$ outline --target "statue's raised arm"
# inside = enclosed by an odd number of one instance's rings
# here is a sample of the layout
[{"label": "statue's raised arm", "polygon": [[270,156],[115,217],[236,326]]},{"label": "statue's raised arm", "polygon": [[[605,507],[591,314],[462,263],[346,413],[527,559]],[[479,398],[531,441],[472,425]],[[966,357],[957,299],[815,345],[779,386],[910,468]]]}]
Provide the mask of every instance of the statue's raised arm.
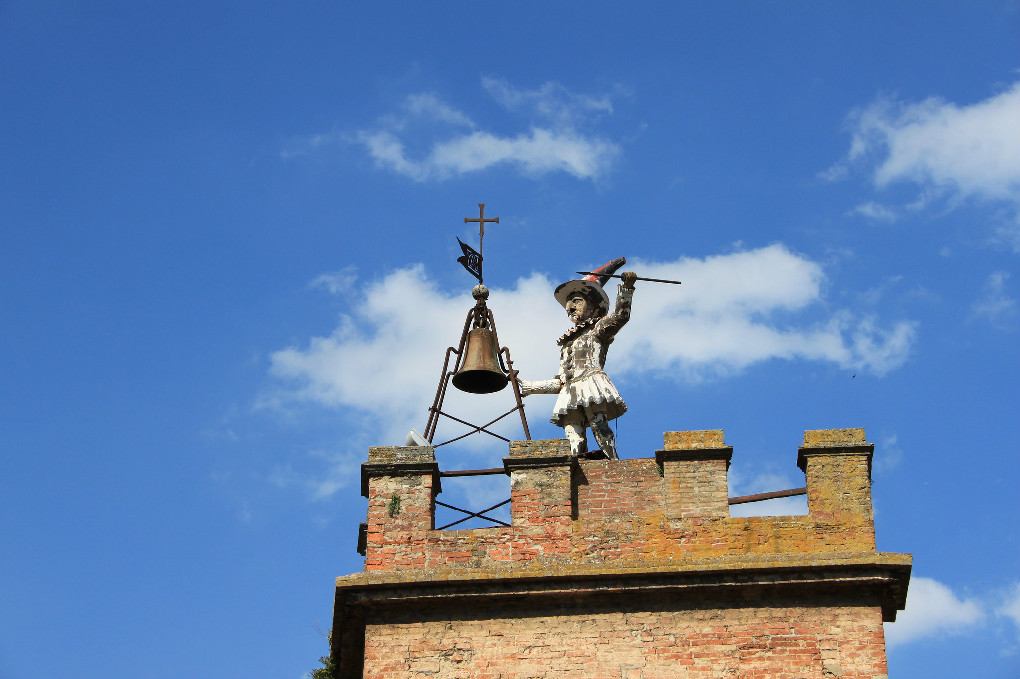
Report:
[{"label": "statue's raised arm", "polygon": [[614,310],[609,314],[609,299],[603,287],[613,273],[626,263],[625,258],[617,258],[582,279],[569,281],[556,288],[554,294],[574,325],[556,341],[560,348],[560,369],[556,379],[541,381],[520,381],[522,396],[537,393],[558,393],[551,422],[564,428],[573,456],[587,452],[586,428],[590,427],[604,454],[611,459],[618,459],[614,435],[608,423],[626,412],[627,406],[604,370],[607,351],[616,334],[629,320],[636,276],[633,272],[622,273]]}]

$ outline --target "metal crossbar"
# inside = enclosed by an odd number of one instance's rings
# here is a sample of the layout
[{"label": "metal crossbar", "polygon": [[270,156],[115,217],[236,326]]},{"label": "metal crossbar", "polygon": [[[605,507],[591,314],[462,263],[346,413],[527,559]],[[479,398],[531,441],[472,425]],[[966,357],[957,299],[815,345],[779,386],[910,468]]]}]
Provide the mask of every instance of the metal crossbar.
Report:
[{"label": "metal crossbar", "polygon": [[467,516],[438,528],[437,530],[443,530],[455,525],[457,525],[475,517],[487,520],[505,527],[510,527],[510,524],[494,518],[484,515],[488,512],[498,508],[511,502],[509,498],[497,504],[477,512],[473,512],[435,500],[435,504],[467,514]]},{"label": "metal crossbar", "polygon": [[806,495],[808,490],[805,486],[800,488],[769,492],[743,496],[739,496],[728,498],[728,504],[732,505],[793,496]]},{"label": "metal crossbar", "polygon": [[457,437],[435,445],[432,447],[436,448],[459,440],[465,438],[478,432],[483,432],[507,442],[511,440],[507,438],[486,429],[486,428],[511,414],[519,409],[519,405],[515,407],[481,426],[476,425],[451,415],[441,410],[435,410],[438,414],[449,418],[457,422],[473,428],[471,431]]},{"label": "metal crossbar", "polygon": [[455,477],[472,476],[487,475],[506,474],[505,468],[492,468],[488,469],[462,470],[456,470],[440,472],[440,477]]}]

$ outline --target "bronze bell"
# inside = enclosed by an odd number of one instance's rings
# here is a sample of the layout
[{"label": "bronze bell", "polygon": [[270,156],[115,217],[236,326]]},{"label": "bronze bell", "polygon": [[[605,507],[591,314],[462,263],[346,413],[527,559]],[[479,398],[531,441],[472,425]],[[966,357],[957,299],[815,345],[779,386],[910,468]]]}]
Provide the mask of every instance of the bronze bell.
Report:
[{"label": "bronze bell", "polygon": [[498,360],[498,350],[492,332],[486,328],[477,327],[469,331],[460,368],[452,378],[453,385],[461,391],[477,394],[493,393],[502,390],[507,385],[509,378],[501,369]]}]

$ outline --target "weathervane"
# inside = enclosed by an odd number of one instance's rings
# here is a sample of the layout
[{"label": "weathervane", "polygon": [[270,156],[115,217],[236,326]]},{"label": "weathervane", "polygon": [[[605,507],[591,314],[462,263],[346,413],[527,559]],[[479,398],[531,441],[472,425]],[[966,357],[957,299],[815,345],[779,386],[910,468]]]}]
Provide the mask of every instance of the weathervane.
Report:
[{"label": "weathervane", "polygon": [[478,222],[479,226],[479,249],[477,252],[457,238],[463,252],[463,256],[457,259],[464,267],[470,273],[477,278],[479,285],[483,285],[483,256],[484,224],[487,222],[499,224],[499,218],[484,218],[484,211],[485,204],[478,204],[479,210],[479,218],[464,218],[464,223]]}]

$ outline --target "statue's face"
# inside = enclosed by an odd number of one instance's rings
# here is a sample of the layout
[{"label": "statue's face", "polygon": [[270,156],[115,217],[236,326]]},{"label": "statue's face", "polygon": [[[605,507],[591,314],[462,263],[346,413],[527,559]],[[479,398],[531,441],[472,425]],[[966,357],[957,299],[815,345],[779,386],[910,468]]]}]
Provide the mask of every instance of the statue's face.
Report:
[{"label": "statue's face", "polygon": [[592,306],[584,296],[579,294],[575,294],[568,299],[565,308],[569,318],[575,324],[583,323],[591,314]]}]

